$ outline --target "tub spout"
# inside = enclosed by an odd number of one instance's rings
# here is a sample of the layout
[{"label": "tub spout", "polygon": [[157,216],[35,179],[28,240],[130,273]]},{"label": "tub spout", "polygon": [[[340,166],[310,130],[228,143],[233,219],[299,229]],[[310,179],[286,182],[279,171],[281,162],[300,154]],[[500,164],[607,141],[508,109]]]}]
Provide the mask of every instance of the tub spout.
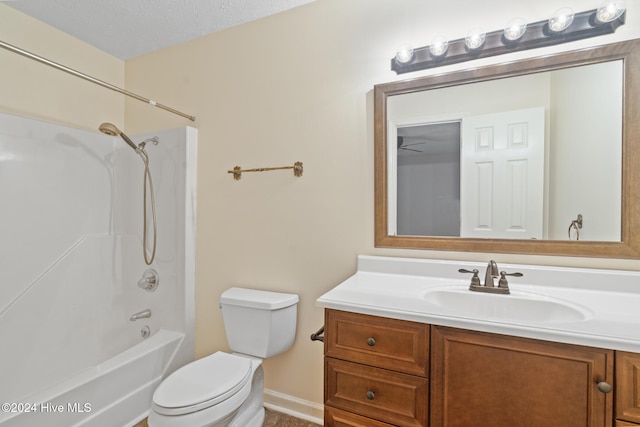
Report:
[{"label": "tub spout", "polygon": [[130,321],[134,321],[145,318],[150,318],[151,316],[151,310],[149,309],[147,309],[140,312],[134,314],[130,317]]}]

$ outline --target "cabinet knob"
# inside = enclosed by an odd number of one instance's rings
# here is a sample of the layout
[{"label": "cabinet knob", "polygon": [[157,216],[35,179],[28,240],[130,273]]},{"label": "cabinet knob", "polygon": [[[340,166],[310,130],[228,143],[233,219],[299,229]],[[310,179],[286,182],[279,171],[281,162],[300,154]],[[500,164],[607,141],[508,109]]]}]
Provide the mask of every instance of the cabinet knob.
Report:
[{"label": "cabinet knob", "polygon": [[375,346],[376,342],[376,341],[373,337],[369,337],[367,340],[367,344],[372,347]]},{"label": "cabinet knob", "polygon": [[597,387],[599,391],[606,394],[611,392],[612,390],[612,386],[606,382],[604,381],[597,381]]},{"label": "cabinet knob", "polygon": [[367,391],[366,395],[367,399],[372,400],[374,400],[375,396],[375,394],[372,390],[368,390],[370,391]]}]

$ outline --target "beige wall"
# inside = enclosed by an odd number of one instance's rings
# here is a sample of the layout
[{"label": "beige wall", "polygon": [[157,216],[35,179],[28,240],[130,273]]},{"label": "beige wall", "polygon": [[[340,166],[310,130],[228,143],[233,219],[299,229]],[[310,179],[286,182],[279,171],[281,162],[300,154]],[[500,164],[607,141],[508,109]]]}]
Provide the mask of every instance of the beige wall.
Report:
[{"label": "beige wall", "polygon": [[[267,388],[313,402],[322,403],[322,344],[310,342],[309,335],[324,323],[322,310],[315,307],[315,299],[353,273],[358,253],[450,259],[498,261],[631,269],[640,270],[640,261],[424,251],[381,250],[373,246],[373,118],[372,89],[375,84],[580,47],[640,37],[640,1],[628,1],[629,18],[616,34],[569,45],[516,54],[400,76],[390,71],[389,62],[397,46],[408,40],[422,47],[437,33],[446,32],[453,38],[463,37],[467,29],[479,24],[490,30],[499,29],[510,17],[520,15],[532,21],[543,20],[560,5],[556,1],[516,2],[493,0],[464,2],[464,15],[458,17],[462,2],[427,2],[420,0],[321,0],[292,10],[127,61],[125,88],[198,117],[195,123],[130,99],[126,101],[126,131],[132,133],[189,125],[199,128],[197,254],[196,353],[200,357],[227,346],[217,302],[221,291],[233,285],[299,293],[300,298],[297,339],[292,350],[265,362]],[[96,109],[87,99],[110,98],[109,91],[75,82],[70,84],[77,99],[65,99],[58,92],[45,96],[23,83],[29,101],[14,93],[0,107],[86,127],[87,122],[117,121],[118,102],[99,101],[100,109],[87,113],[83,108]],[[48,40],[50,30],[33,38],[4,18],[8,8],[0,5],[0,38],[30,47],[45,56],[118,84],[118,61],[101,55],[68,37],[56,44]],[[236,166],[261,167],[292,165],[296,161],[304,161],[305,173],[298,179],[289,171],[246,174],[236,183],[226,171]],[[580,11],[597,7],[600,1],[568,0],[561,3]],[[100,56],[108,66],[91,65],[85,58],[90,55]],[[2,90],[15,90],[1,77]],[[25,67],[23,60],[10,57],[17,67]],[[0,60],[5,61],[8,55],[0,50]],[[43,86],[57,77],[47,76]]]},{"label": "beige wall", "polygon": [[[124,123],[124,96],[4,49],[0,48],[0,111],[7,112],[80,128],[96,130],[99,124],[106,121],[112,122],[119,126]],[[124,86],[124,62],[91,46],[0,3],[0,40],[27,51],[94,77],[120,87]]]},{"label": "beige wall", "polygon": [[[315,299],[353,273],[358,253],[487,261],[490,256],[501,262],[540,263],[640,269],[640,262],[442,252],[381,250],[373,246],[373,122],[372,88],[374,84],[429,74],[425,71],[397,77],[388,67],[396,47],[409,39],[422,46],[439,31],[459,37],[478,22],[491,30],[500,28],[511,16],[522,15],[533,21],[541,20],[556,9],[558,2],[511,2],[492,0],[477,6],[467,1],[466,14],[455,21],[445,18],[460,12],[459,2],[428,2],[412,0],[318,0],[314,3],[126,62],[126,87],[155,95],[159,101],[196,116],[199,130],[197,252],[196,354],[200,357],[227,346],[217,301],[222,290],[234,285],[298,293],[300,297],[297,340],[292,350],[265,362],[267,388],[310,401],[322,403],[322,344],[309,341],[309,335],[323,324],[323,311],[314,305]],[[133,132],[189,124],[184,119],[163,113],[150,112],[148,106],[127,101],[127,128]],[[304,162],[304,176],[296,178],[288,171],[244,175],[238,183],[226,172],[236,165],[247,167],[289,166],[296,161]],[[614,35],[598,38],[598,44],[640,37],[640,6],[630,1],[628,23]],[[564,2],[579,11],[597,7],[597,1]],[[525,53],[477,62],[488,63],[532,55]],[[594,41],[574,43],[571,47],[590,45]],[[430,72],[458,69],[465,65]]]}]

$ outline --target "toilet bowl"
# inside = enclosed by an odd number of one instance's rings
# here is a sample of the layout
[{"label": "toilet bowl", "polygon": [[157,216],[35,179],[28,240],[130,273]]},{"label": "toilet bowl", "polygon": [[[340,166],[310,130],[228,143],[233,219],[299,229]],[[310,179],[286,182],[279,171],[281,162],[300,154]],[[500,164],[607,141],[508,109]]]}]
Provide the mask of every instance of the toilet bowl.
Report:
[{"label": "toilet bowl", "polygon": [[227,337],[233,353],[218,352],[188,364],[177,370],[166,378],[155,391],[148,420],[149,427],[261,427],[264,419],[263,397],[264,387],[263,359],[280,353],[291,347],[295,335],[298,295],[238,288],[231,288],[223,293],[220,300]]}]

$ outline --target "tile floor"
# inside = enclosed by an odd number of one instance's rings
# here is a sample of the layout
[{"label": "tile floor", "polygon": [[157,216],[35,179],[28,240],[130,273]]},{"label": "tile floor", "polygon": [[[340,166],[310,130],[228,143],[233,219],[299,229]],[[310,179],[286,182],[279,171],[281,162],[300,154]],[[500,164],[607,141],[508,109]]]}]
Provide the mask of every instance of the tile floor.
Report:
[{"label": "tile floor", "polygon": [[148,420],[144,419],[132,427],[148,427],[147,421]]},{"label": "tile floor", "polygon": [[300,419],[281,413],[267,409],[266,410],[265,420],[262,427],[316,427],[320,425],[304,420]]},{"label": "tile floor", "polygon": [[[319,425],[308,421],[303,420],[281,413],[267,409],[264,422],[262,427],[316,427]],[[135,427],[148,427],[146,420],[144,420],[134,426]]]}]

